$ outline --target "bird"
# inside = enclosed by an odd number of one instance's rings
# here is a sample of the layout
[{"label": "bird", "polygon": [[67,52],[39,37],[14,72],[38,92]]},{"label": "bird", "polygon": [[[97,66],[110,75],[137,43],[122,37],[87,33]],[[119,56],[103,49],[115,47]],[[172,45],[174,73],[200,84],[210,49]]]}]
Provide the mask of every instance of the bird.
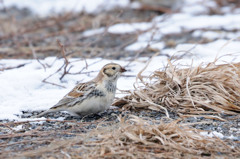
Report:
[{"label": "bird", "polygon": [[73,115],[80,116],[85,116],[98,113],[104,111],[109,108],[113,101],[115,96],[116,91],[117,81],[122,73],[126,71],[126,69],[120,65],[115,63],[111,63],[104,65],[95,78],[87,82],[78,84],[67,94],[56,104],[49,109],[43,112],[36,116],[34,117],[41,117],[49,113],[61,111],[66,111]]}]

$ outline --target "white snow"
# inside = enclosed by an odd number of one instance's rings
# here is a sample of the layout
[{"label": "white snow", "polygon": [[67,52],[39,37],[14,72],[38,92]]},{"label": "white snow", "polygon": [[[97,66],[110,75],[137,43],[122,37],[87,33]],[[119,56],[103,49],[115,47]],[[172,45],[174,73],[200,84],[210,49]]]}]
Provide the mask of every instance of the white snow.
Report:
[{"label": "white snow", "polygon": [[[216,55],[220,56],[228,54],[232,54],[232,55],[240,53],[240,46],[238,41],[220,40],[216,40],[216,41],[206,44],[180,44],[176,47],[176,51],[180,51],[183,50],[187,51],[189,50],[192,54],[201,56],[202,57],[208,57],[209,59],[214,58],[216,57]],[[211,61],[215,59],[213,59],[212,60],[208,60]]]},{"label": "white snow", "polygon": [[139,31],[143,31],[147,30],[153,26],[151,23],[143,22],[139,23],[135,23],[131,24],[128,23],[116,24],[110,27],[109,27],[108,31],[109,33],[120,34],[127,33],[131,33]]},{"label": "white snow", "polygon": [[[139,23],[125,24],[116,24],[112,26],[107,31],[114,34],[132,33],[138,31],[147,31],[147,32],[140,34],[136,43],[130,45],[125,48],[126,50],[131,51],[137,51],[149,45],[150,47],[153,40],[160,40],[163,35],[180,33],[185,31],[196,30],[200,30],[205,28],[212,29],[220,29],[222,28],[228,30],[240,29],[240,14],[213,15],[212,16],[204,15],[196,16],[184,13],[176,13],[164,19],[164,15],[160,16],[156,18],[151,22]],[[220,38],[235,39],[239,38],[240,34],[239,32],[235,34],[231,33],[221,32],[223,33],[203,32],[197,31],[193,33],[193,36],[198,37],[204,37],[215,40],[216,38]],[[149,29],[153,27],[153,30]]]},{"label": "white snow", "polygon": [[216,131],[211,131],[213,132],[200,132],[200,135],[207,137],[212,137],[210,138],[214,137],[217,137],[223,139],[224,137],[225,136],[221,133]]},{"label": "white snow", "polygon": [[66,0],[50,0],[52,1],[46,0],[20,0],[22,1],[16,0],[5,0],[4,2],[4,6],[8,7],[12,6],[16,6],[20,8],[30,8],[31,10],[32,11],[38,15],[42,16],[46,16],[50,13],[59,13],[64,12],[73,11],[77,12],[84,11],[88,13],[97,13],[103,10],[108,10],[117,7],[126,7],[130,4],[129,0]]},{"label": "white snow", "polygon": [[[157,23],[156,25],[160,30],[163,34],[177,33],[183,30],[189,30],[207,28],[214,29],[218,29],[222,28],[227,29],[238,29],[240,26],[239,27],[240,19],[240,14],[220,15],[211,15],[213,16],[206,15],[202,15],[196,16],[188,14],[182,13],[179,13],[171,15],[162,22]],[[119,27],[115,30],[111,30],[111,33],[127,33],[131,31],[135,30],[136,26],[139,30],[145,30],[146,28],[150,28],[150,26],[154,26],[154,23],[156,23],[155,19],[153,23],[149,22],[150,23],[140,23],[142,25],[139,25],[139,23],[128,24],[118,24],[114,25]],[[124,32],[125,29],[122,29],[126,26],[127,30]],[[161,17],[165,15],[160,16]],[[121,31],[118,30],[120,29]]]},{"label": "white snow", "polygon": [[238,138],[232,135],[226,137],[225,135],[225,138],[227,138],[231,140],[238,140]]},{"label": "white snow", "polygon": [[[161,54],[165,54],[171,56],[180,56],[184,54],[190,55],[176,62],[183,67],[192,64],[197,65],[201,63],[207,63],[212,61],[217,57],[223,56],[221,59],[221,63],[234,62],[240,62],[240,42],[239,40],[240,32],[216,32],[211,30],[222,28],[229,31],[233,29],[240,30],[240,11],[232,13],[229,10],[225,9],[226,14],[220,15],[207,15],[207,7],[216,7],[213,2],[201,0],[185,0],[182,10],[178,13],[174,13],[170,15],[163,15],[156,17],[150,22],[114,24],[107,29],[101,28],[89,30],[82,33],[83,36],[90,36],[103,33],[105,30],[113,34],[140,33],[136,42],[124,48],[129,51],[137,51],[143,49],[148,46]],[[32,111],[48,109],[55,104],[67,93],[74,87],[77,82],[84,82],[94,78],[102,66],[110,62],[115,62],[125,66],[130,61],[126,60],[109,60],[97,58],[93,59],[86,59],[88,64],[88,68],[83,70],[83,74],[73,75],[66,75],[61,82],[59,79],[63,71],[54,74],[48,81],[66,87],[64,88],[41,82],[42,80],[57,71],[64,61],[61,59],[56,61],[54,57],[49,57],[40,61],[44,64],[52,65],[45,70],[36,60],[8,60],[4,59],[0,60],[0,69],[26,63],[22,68],[7,70],[0,72],[0,119],[21,120],[17,115],[21,115],[22,111]],[[85,11],[89,13],[96,13],[102,10],[106,10],[116,7],[129,7],[130,0],[83,0],[79,1],[75,0],[64,1],[54,0],[50,1],[44,0],[37,0],[33,1],[29,0],[4,0],[5,7],[15,5],[21,8],[25,7],[29,7],[37,14],[41,16],[45,16],[52,12],[71,11]],[[182,33],[184,37],[184,31],[193,31],[192,36],[199,38],[203,37],[213,40],[207,44],[178,43],[175,48],[165,48],[166,44],[162,37],[169,34]],[[164,67],[167,63],[167,56],[158,56],[153,58],[150,64],[143,74],[150,75],[152,71]],[[144,57],[132,62],[127,69],[130,70],[124,74],[136,76],[139,71],[146,65],[149,57]],[[135,81],[135,77],[121,77],[118,82],[118,89],[123,90],[131,90]],[[85,65],[84,59],[71,59],[73,67],[70,72],[73,73],[80,71]],[[223,137],[216,132],[209,135]],[[124,96],[117,91],[117,97]],[[224,56],[230,54],[232,56]]]},{"label": "white snow", "polygon": [[210,8],[217,7],[214,1],[202,1],[204,0],[193,1],[185,0],[185,4],[182,9],[180,13],[177,13],[169,15],[161,15],[155,18],[150,22],[134,23],[128,24],[124,23],[120,24],[116,24],[110,27],[107,31],[113,34],[118,34],[133,33],[138,31],[142,31],[142,34],[138,35],[138,39],[135,43],[128,46],[125,49],[129,51],[137,51],[147,46],[151,47],[151,43],[155,40],[161,39],[164,35],[184,33],[185,32],[195,30],[197,30],[191,34],[195,37],[203,37],[214,40],[218,38],[233,39],[237,39],[240,37],[240,33],[222,32],[201,31],[205,29],[214,30],[218,29],[219,30],[224,29],[229,31],[234,30],[240,30],[240,14],[233,13],[229,12],[225,14],[221,15],[209,15],[201,13]]},{"label": "white snow", "polygon": [[134,43],[126,47],[125,50],[130,51],[137,51],[147,47],[149,44],[148,42],[143,42],[139,41],[139,42]]},{"label": "white snow", "polygon": [[101,28],[89,30],[83,32],[82,35],[85,37],[92,36],[98,34],[104,33],[105,29],[106,28],[102,27]]},{"label": "white snow", "polygon": [[182,12],[195,15],[200,14],[207,14],[209,11],[209,7],[213,9],[213,8],[217,8],[218,7],[215,1],[210,0],[206,1],[202,0],[193,0],[195,1],[189,0],[185,0],[185,3],[181,9],[181,13]]},{"label": "white snow", "polygon": [[164,43],[160,42],[156,43],[151,42],[139,41],[137,42],[132,44],[126,47],[125,50],[132,51],[137,51],[145,48],[149,46],[149,47],[153,49],[160,50],[164,48]]},{"label": "white snow", "polygon": [[203,131],[205,132],[200,132],[200,136],[201,135],[205,137],[210,137],[211,138],[216,137],[222,139],[238,140],[239,140],[238,137],[232,135],[228,136],[224,136],[222,133],[215,131],[207,132]]},{"label": "white snow", "polygon": [[23,125],[19,125],[15,127],[14,126],[13,130],[18,131],[22,129],[23,129]]}]

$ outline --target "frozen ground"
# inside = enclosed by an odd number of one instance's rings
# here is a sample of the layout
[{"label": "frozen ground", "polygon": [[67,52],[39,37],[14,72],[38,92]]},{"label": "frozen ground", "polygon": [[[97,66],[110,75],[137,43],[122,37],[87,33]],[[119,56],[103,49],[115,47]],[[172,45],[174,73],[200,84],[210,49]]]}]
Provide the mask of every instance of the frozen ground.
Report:
[{"label": "frozen ground", "polygon": [[[232,11],[230,6],[222,9],[223,15],[209,15],[207,7],[217,7],[213,1],[208,2],[199,0],[194,2],[187,0],[182,8],[180,12],[169,15],[161,15],[155,18],[150,22],[135,23],[133,24],[120,23],[109,27],[107,31],[113,34],[124,34],[133,32],[148,31],[144,33],[140,34],[136,42],[124,48],[131,51],[137,51],[148,46],[159,51],[162,54],[166,54],[170,56],[180,56],[184,53],[189,55],[177,62],[183,67],[192,64],[207,63],[212,61],[217,57],[221,57],[222,63],[235,62],[240,62],[239,50],[240,50],[239,38],[240,32],[240,11],[236,10]],[[103,65],[110,62],[115,62],[124,66],[129,63],[128,59],[120,61],[115,60],[95,59],[86,59],[89,68],[83,70],[83,74],[65,76],[62,81],[58,80],[62,73],[61,71],[48,79],[48,81],[66,87],[64,88],[44,83],[41,81],[56,71],[63,63],[62,59],[56,61],[54,57],[50,57],[40,61],[45,65],[51,65],[45,70],[40,63],[35,60],[8,60],[4,59],[0,60],[1,68],[13,67],[22,64],[27,64],[20,68],[8,70],[0,71],[0,119],[18,120],[20,118],[16,115],[21,115],[23,111],[30,111],[43,110],[47,109],[53,105],[74,87],[77,82],[83,82],[92,79]],[[47,15],[52,11],[59,12],[63,10],[85,11],[91,13],[97,13],[99,6],[105,6],[101,9],[109,9],[117,6],[124,7],[129,6],[130,2],[127,0],[119,1],[115,0],[110,3],[106,0],[91,1],[73,1],[69,2],[61,1],[42,1],[38,3],[26,0],[24,1],[8,0],[3,2],[7,8],[13,4],[19,7],[29,7],[37,14],[43,16]],[[164,35],[184,32],[191,31],[192,36],[199,38],[206,38],[211,41],[205,44],[179,43],[173,50],[165,47],[165,42],[160,40]],[[130,76],[136,76],[139,71],[147,64],[149,57],[144,58],[142,57],[130,64],[127,68],[129,71],[124,75],[132,75],[123,77],[118,82],[118,89],[123,90],[133,89],[133,85],[135,78]],[[167,63],[167,57],[163,56],[154,57],[144,74],[149,75],[154,70],[164,67]],[[72,66],[70,73],[78,72],[85,67],[84,59],[70,59]],[[104,27],[96,30],[90,30],[82,34],[86,36],[90,36],[104,32]],[[217,29],[222,29],[227,31],[218,32]],[[124,96],[118,92],[117,97]],[[230,54],[232,56],[224,56]],[[235,32],[230,31],[235,29]]]}]

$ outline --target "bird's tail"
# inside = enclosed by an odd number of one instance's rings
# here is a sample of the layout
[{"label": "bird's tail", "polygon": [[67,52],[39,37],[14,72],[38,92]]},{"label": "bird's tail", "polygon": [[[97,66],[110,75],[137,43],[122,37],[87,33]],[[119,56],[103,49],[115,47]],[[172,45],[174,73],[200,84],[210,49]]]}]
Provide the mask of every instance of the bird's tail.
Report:
[{"label": "bird's tail", "polygon": [[54,109],[50,109],[48,110],[43,112],[37,115],[30,117],[33,118],[39,118],[47,114],[52,112],[56,112],[60,110]]}]

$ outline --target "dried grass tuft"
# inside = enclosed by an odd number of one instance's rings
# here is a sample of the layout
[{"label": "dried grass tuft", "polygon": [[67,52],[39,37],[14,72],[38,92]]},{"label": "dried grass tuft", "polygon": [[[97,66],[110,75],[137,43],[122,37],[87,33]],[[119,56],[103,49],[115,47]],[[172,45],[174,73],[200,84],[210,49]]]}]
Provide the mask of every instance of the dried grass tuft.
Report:
[{"label": "dried grass tuft", "polygon": [[116,101],[113,105],[122,106],[126,109],[147,109],[164,111],[168,117],[168,111],[176,112],[181,115],[184,114],[197,115],[222,113],[229,114],[235,114],[240,111],[240,63],[218,65],[214,62],[210,63],[206,66],[200,65],[197,67],[192,67],[185,69],[180,69],[175,66],[169,61],[167,67],[162,71],[157,70],[146,80],[144,81],[140,73],[137,78],[143,83],[144,87],[136,87],[134,91],[129,92],[130,95],[124,97]]},{"label": "dried grass tuft", "polygon": [[174,121],[167,123],[151,120],[153,119],[144,120],[135,116],[131,116],[131,118],[127,120],[119,117],[120,123],[108,128],[99,126],[99,128],[95,130],[72,139],[67,140],[55,141],[48,146],[37,150],[29,151],[22,153],[22,156],[28,157],[39,156],[47,158],[57,154],[59,158],[133,158],[195,158],[193,157],[202,158],[206,158],[224,157],[233,158],[239,156],[240,154],[239,148],[233,143],[228,143],[216,138],[211,138],[200,135],[200,131],[177,123],[179,121]]}]

